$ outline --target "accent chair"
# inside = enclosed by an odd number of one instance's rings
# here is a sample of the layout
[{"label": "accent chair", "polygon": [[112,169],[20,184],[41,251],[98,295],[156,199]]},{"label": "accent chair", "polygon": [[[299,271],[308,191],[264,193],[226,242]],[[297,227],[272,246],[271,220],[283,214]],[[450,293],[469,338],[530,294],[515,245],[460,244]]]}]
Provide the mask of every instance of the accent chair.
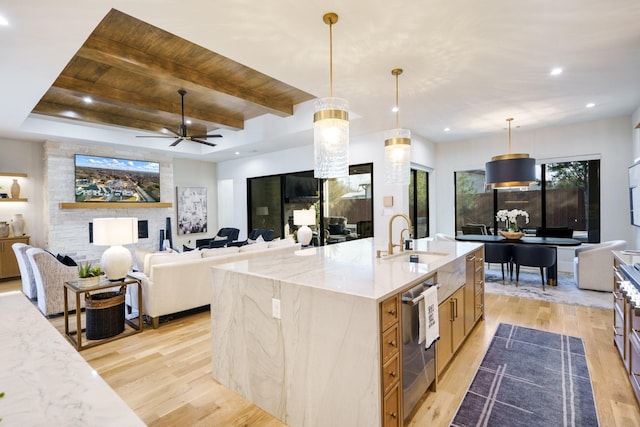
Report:
[{"label": "accent chair", "polygon": [[596,244],[579,246],[575,249],[574,266],[574,278],[578,288],[591,290],[612,292],[613,288],[613,256],[612,251],[617,250],[625,250],[627,242],[624,240],[614,240]]}]

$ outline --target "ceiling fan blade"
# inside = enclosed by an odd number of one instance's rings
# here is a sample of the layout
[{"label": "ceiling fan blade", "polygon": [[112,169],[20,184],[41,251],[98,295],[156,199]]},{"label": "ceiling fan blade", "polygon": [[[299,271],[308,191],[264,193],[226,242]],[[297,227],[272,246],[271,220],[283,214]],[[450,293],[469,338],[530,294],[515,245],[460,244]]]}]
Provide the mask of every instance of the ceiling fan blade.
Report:
[{"label": "ceiling fan blade", "polygon": [[220,138],[224,137],[220,134],[203,134],[201,135],[192,135],[189,137],[194,138]]},{"label": "ceiling fan blade", "polygon": [[181,134],[167,127],[164,127],[163,129],[173,134],[177,137],[184,137]]},{"label": "ceiling fan blade", "polygon": [[140,135],[135,136],[138,138],[175,138],[175,136],[163,135],[149,136],[145,135],[145,136]]},{"label": "ceiling fan blade", "polygon": [[206,145],[213,147],[215,147],[217,144],[212,143],[199,139],[196,138],[192,136],[193,137],[189,137],[189,140]]},{"label": "ceiling fan blade", "polygon": [[180,143],[184,138],[180,137],[181,138],[177,138],[176,141],[174,141],[171,145],[170,143],[170,147],[173,147]]}]

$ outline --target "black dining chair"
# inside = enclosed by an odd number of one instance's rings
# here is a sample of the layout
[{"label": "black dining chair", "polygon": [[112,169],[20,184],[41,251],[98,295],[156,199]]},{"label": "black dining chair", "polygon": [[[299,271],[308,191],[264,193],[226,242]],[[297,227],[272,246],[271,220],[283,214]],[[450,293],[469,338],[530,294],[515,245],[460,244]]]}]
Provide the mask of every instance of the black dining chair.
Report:
[{"label": "black dining chair", "polygon": [[514,245],[502,243],[484,243],[484,252],[485,262],[490,263],[501,263],[502,279],[504,285],[505,277],[504,265],[507,264],[509,274],[511,279],[513,275],[512,253]]},{"label": "black dining chair", "polygon": [[556,262],[557,256],[556,248],[547,246],[530,245],[522,244],[513,245],[513,254],[512,258],[516,268],[516,287],[518,284],[520,266],[539,267],[541,276],[543,292],[545,289],[544,267],[547,269],[547,278],[548,276],[548,268],[553,266]]}]

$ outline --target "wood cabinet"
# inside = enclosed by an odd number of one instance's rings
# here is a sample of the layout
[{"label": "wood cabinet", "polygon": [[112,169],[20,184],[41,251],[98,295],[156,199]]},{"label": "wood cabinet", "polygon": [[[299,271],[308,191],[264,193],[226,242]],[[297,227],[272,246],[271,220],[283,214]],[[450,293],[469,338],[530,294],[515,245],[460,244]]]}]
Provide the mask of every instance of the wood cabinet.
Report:
[{"label": "wood cabinet", "polygon": [[478,321],[484,314],[484,250],[481,248],[466,257],[466,276],[464,297],[465,307],[464,313],[465,335],[468,334]]},{"label": "wood cabinet", "polygon": [[12,246],[15,243],[23,243],[28,244],[29,240],[29,236],[23,236],[19,237],[14,237],[0,238],[0,279],[16,277],[20,276],[20,273],[17,261]]},{"label": "wood cabinet", "polygon": [[452,294],[449,298],[439,305],[439,319],[440,339],[437,344],[437,354],[438,376],[448,364],[452,357],[459,347],[465,337],[464,313],[465,309],[464,304],[464,286]]},{"label": "wood cabinet", "polygon": [[447,299],[439,305],[439,317],[440,339],[437,343],[437,373],[438,377],[442,374],[463,342],[477,323],[484,315],[484,248],[482,246],[467,256],[465,262],[466,269],[464,286],[460,288]]},{"label": "wood cabinet", "polygon": [[399,322],[400,314],[400,295],[397,294],[383,301],[380,305],[380,328],[381,362],[382,394],[383,398],[382,407],[383,412],[382,416],[383,426],[401,426],[403,418],[401,407],[402,390],[401,377],[401,365],[400,361],[402,360],[400,334],[400,326]]}]

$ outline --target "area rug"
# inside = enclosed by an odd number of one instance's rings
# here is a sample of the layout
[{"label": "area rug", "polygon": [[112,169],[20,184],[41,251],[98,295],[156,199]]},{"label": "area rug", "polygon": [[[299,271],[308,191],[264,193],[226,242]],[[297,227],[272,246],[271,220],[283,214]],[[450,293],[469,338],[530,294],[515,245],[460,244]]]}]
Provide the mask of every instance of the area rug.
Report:
[{"label": "area rug", "polygon": [[539,269],[521,268],[518,286],[516,288],[515,271],[512,282],[509,278],[509,274],[505,270],[505,281],[503,285],[500,264],[490,264],[490,268],[485,268],[485,292],[490,293],[535,299],[558,303],[585,306],[611,310],[613,306],[612,293],[578,289],[571,273],[558,272],[557,286],[546,285],[543,292]]},{"label": "area rug", "polygon": [[451,424],[452,427],[474,426],[507,427],[528,426],[545,426],[589,427],[600,426],[593,396],[593,392],[583,344],[580,338],[506,324],[500,324],[467,392]]}]

